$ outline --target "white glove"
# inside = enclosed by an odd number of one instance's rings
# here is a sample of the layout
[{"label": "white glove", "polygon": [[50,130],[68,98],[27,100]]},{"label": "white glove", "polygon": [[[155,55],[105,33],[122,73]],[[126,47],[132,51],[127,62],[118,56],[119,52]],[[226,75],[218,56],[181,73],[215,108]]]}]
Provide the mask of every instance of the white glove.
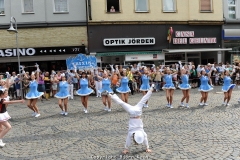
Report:
[{"label": "white glove", "polygon": [[152,84],[151,87],[154,88],[155,86],[155,84]]},{"label": "white glove", "polygon": [[35,67],[39,68],[39,66],[36,62]]},{"label": "white glove", "polygon": [[40,70],[41,69],[37,68],[37,72],[40,72]]},{"label": "white glove", "polygon": [[7,73],[6,71],[6,73],[8,80],[11,76],[8,71]]}]

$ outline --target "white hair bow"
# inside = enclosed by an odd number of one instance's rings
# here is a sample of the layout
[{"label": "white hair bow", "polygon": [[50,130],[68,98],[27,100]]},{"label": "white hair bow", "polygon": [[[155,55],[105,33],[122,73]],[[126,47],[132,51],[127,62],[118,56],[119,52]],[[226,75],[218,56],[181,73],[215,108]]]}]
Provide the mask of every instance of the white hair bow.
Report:
[{"label": "white hair bow", "polygon": [[63,73],[62,72],[61,77],[64,77],[66,75]]}]

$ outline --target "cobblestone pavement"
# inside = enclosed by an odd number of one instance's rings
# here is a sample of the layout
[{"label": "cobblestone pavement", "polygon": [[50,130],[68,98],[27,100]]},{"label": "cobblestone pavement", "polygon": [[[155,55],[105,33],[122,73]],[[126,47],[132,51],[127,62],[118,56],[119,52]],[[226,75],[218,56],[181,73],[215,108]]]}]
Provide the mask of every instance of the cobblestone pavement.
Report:
[{"label": "cobblestone pavement", "polygon": [[[216,93],[221,91],[221,87],[215,87],[214,91],[209,93],[209,105],[204,107],[198,106],[200,94],[196,89],[191,89],[190,109],[179,107],[179,105],[182,94],[180,90],[175,90],[174,97],[173,109],[166,108],[165,92],[161,91],[153,94],[149,102],[149,108],[144,108],[142,117],[145,131],[148,136],[149,143],[153,153],[148,154],[144,152],[145,147],[141,145],[131,147],[130,154],[124,157],[121,154],[127,134],[129,116],[121,107],[113,103],[113,108],[111,113],[104,111],[101,99],[91,96],[89,102],[89,113],[84,115],[82,106],[79,97],[75,96],[75,100],[69,101],[69,115],[65,117],[60,115],[60,110],[57,104],[57,99],[53,98],[49,101],[37,101],[42,115],[38,118],[31,117],[32,112],[24,105],[12,105],[8,107],[8,111],[12,118],[10,122],[12,126],[12,130],[7,134],[3,140],[6,144],[5,148],[0,149],[0,159],[41,159],[46,160],[57,159],[79,159],[83,160],[100,159],[157,159],[155,160],[165,159],[240,159],[240,125],[239,127],[240,106],[236,101],[240,97],[238,88],[234,90],[230,106],[222,106],[223,93]],[[143,95],[138,94],[129,97],[129,104],[136,104]]]}]

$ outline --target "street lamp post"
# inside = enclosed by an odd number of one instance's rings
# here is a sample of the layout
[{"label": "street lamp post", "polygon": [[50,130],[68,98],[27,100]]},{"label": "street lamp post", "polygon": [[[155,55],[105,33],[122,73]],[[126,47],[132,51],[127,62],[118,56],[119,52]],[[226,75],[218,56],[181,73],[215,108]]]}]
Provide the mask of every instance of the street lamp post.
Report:
[{"label": "street lamp post", "polygon": [[[20,78],[21,81],[22,79],[20,64],[20,58],[18,44],[18,36],[17,23],[16,19],[13,17],[11,17],[10,23],[10,27],[7,31],[12,34],[14,34],[15,32],[16,36],[16,46],[17,52],[18,62],[18,66]],[[22,82],[20,81],[20,90],[21,98],[23,98]],[[13,23],[15,24],[15,28],[13,27]]]}]

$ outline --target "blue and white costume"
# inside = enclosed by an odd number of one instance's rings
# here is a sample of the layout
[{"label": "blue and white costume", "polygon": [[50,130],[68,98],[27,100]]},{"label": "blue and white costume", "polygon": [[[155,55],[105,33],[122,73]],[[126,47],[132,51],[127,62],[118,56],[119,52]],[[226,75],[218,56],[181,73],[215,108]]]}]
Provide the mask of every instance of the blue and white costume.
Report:
[{"label": "blue and white costume", "polygon": [[30,90],[26,95],[26,99],[35,99],[40,97],[45,93],[41,92],[38,92],[37,87],[38,89],[38,82],[37,84],[36,80],[32,80],[34,81],[30,81],[30,85],[29,86]]},{"label": "blue and white costume", "polygon": [[208,76],[204,76],[202,75],[200,79],[201,83],[199,90],[200,91],[204,92],[208,92],[214,89],[208,84],[209,79]]},{"label": "blue and white costume", "polygon": [[186,74],[185,74],[181,76],[182,80],[182,84],[180,84],[179,88],[182,90],[186,90],[191,89],[191,86],[189,84],[189,76]]},{"label": "blue and white costume", "polygon": [[58,91],[55,95],[55,97],[59,99],[63,99],[67,98],[71,96],[69,93],[68,87],[69,85],[67,81],[61,81],[59,84],[59,93]]},{"label": "blue and white costume", "polygon": [[118,92],[121,93],[127,93],[131,91],[128,85],[129,80],[128,79],[127,77],[123,77],[121,80],[121,86],[115,90]]},{"label": "blue and white costume", "polygon": [[110,86],[111,86],[111,83],[109,79],[108,78],[104,78],[103,80],[102,78],[102,89],[99,90],[100,95],[103,91],[108,91],[108,93],[113,93],[113,92]]},{"label": "blue and white costume", "polygon": [[142,80],[142,84],[140,88],[140,91],[148,91],[150,89],[149,80],[149,76],[145,75],[142,75],[141,80]]},{"label": "blue and white costume", "polygon": [[169,76],[168,74],[164,76],[164,77],[166,84],[161,88],[165,90],[170,89],[176,89],[172,81],[172,75],[170,74]]},{"label": "blue and white costume", "polygon": [[224,79],[224,83],[222,87],[222,91],[224,92],[228,92],[229,89],[233,89],[236,85],[235,84],[231,84],[231,78],[229,76],[225,76]]},{"label": "blue and white costume", "polygon": [[80,88],[81,89],[77,90],[76,94],[80,96],[87,96],[91,94],[92,92],[93,94],[93,90],[88,87],[88,79],[84,78],[81,78],[80,81]]}]

